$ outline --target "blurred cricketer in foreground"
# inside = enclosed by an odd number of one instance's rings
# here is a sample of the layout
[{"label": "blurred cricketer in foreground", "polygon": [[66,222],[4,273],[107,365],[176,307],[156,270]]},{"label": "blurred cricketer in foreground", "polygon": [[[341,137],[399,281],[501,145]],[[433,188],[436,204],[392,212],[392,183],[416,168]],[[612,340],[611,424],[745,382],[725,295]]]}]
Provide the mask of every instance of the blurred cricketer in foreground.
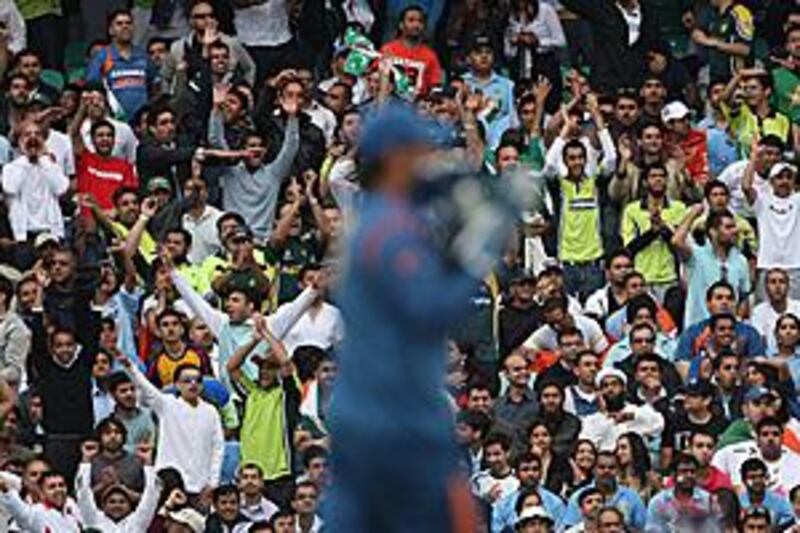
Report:
[{"label": "blurred cricketer in foreground", "polygon": [[[332,462],[336,490],[330,494],[324,523],[335,533],[450,532],[473,533],[472,503],[466,481],[458,479],[452,413],[444,393],[446,332],[461,319],[478,279],[488,272],[501,252],[521,206],[516,205],[528,184],[518,177],[510,178],[491,195],[475,176],[431,177],[448,153],[438,148],[436,128],[405,105],[389,104],[366,119],[359,149],[364,171],[356,224],[349,239],[338,300],[344,315],[348,334],[341,352],[340,371],[331,404]],[[437,179],[443,190],[434,201],[420,203],[420,189],[436,190]]]}]

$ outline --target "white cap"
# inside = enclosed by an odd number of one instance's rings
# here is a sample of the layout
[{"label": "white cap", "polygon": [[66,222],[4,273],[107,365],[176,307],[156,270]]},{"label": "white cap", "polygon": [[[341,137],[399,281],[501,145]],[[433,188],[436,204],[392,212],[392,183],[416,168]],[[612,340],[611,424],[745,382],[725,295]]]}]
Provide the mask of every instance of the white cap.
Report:
[{"label": "white cap", "polygon": [[669,121],[674,120],[682,119],[686,117],[691,113],[689,109],[682,101],[673,101],[664,107],[661,112],[661,118],[663,123],[667,124]]},{"label": "white cap", "polygon": [[520,525],[528,520],[537,519],[541,519],[549,521],[552,524],[554,520],[542,506],[530,506],[532,507],[527,507],[522,510],[517,520],[515,525]]},{"label": "white cap", "polygon": [[789,170],[794,176],[797,172],[797,169],[792,165],[788,163],[782,162],[778,162],[770,169],[769,176],[769,180],[777,176],[783,172]]},{"label": "white cap", "polygon": [[605,378],[612,377],[619,379],[626,387],[627,383],[627,376],[620,370],[616,368],[612,367],[607,367],[600,370],[597,375],[595,383],[598,388],[600,387],[602,382]]},{"label": "white cap", "polygon": [[205,529],[206,521],[202,514],[195,510],[187,507],[177,511],[171,512],[167,515],[173,521],[190,527],[194,533],[203,533]]},{"label": "white cap", "polygon": [[50,243],[59,244],[58,238],[53,234],[49,232],[44,232],[37,235],[34,241],[34,248],[38,248],[46,244]]}]

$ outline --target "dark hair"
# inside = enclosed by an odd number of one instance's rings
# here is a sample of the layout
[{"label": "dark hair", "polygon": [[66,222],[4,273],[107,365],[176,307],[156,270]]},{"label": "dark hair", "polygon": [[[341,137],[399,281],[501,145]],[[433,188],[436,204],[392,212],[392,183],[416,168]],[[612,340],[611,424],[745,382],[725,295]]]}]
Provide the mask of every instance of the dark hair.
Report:
[{"label": "dark hair", "polygon": [[557,343],[560,345],[564,337],[577,336],[583,339],[583,334],[581,330],[575,327],[571,326],[570,327],[566,327],[557,331]]},{"label": "dark hair", "polygon": [[627,273],[624,278],[624,284],[627,284],[630,280],[635,278],[640,279],[644,281],[647,281],[642,273],[635,270],[632,271]]},{"label": "dark hair", "polygon": [[147,42],[145,49],[148,51],[154,45],[159,44],[163,44],[169,51],[170,42],[169,40],[161,37],[151,37]]},{"label": "dark hair", "polygon": [[671,465],[673,473],[677,473],[677,469],[679,465],[684,464],[690,464],[696,468],[699,468],[699,463],[696,457],[687,453],[683,452],[678,452],[673,460]]},{"label": "dark hair", "polygon": [[634,432],[626,432],[618,438],[627,438],[631,449],[631,455],[632,461],[630,467],[633,472],[633,474],[642,485],[646,486],[648,482],[648,474],[651,469],[651,462],[649,452],[642,436]]},{"label": "dark hair", "polygon": [[657,332],[656,328],[651,324],[645,322],[639,323],[632,326],[628,334],[629,341],[633,341],[633,335],[638,331],[643,330],[647,330],[651,332],[655,336]]},{"label": "dark hair", "polygon": [[766,464],[759,458],[755,457],[751,457],[743,462],[740,468],[740,475],[743,480],[749,473],[754,472],[763,472],[765,475],[768,471]]},{"label": "dark hair", "polygon": [[565,143],[562,152],[562,158],[565,160],[568,150],[573,149],[580,149],[585,157],[586,155],[586,148],[583,144],[579,139],[571,139]]},{"label": "dark hair", "polygon": [[162,102],[157,105],[152,107],[149,112],[147,118],[147,127],[155,127],[157,123],[158,117],[166,113],[170,113],[174,117],[178,116],[175,111],[167,102]]},{"label": "dark hair", "polygon": [[649,310],[652,316],[655,318],[657,314],[658,309],[656,304],[652,297],[647,294],[639,294],[629,300],[626,306],[626,322],[630,324],[633,322],[639,310],[644,308]]},{"label": "dark hair", "polygon": [[662,373],[662,364],[663,360],[660,356],[656,354],[651,352],[647,352],[642,354],[636,358],[634,365],[634,371],[638,368],[640,364],[646,362],[651,363],[655,363],[658,367],[660,373]]},{"label": "dark hair", "polygon": [[707,182],[704,187],[704,198],[708,199],[713,191],[717,189],[723,189],[727,195],[730,196],[730,190],[726,183],[719,180],[714,179]]},{"label": "dark hair", "polygon": [[181,312],[171,307],[168,307],[163,310],[159,312],[156,318],[156,324],[160,327],[161,322],[164,318],[169,317],[173,317],[177,318],[185,330],[186,324],[186,319],[185,315]]},{"label": "dark hair", "polygon": [[616,507],[612,506],[605,506],[599,510],[597,514],[598,519],[601,514],[610,512],[616,515],[616,516],[622,524],[625,524],[625,517],[621,510]]},{"label": "dark hair", "polygon": [[775,332],[777,333],[778,329],[783,321],[788,320],[792,320],[799,329],[800,327],[800,317],[792,313],[785,313],[778,317],[775,323]]},{"label": "dark hair", "polygon": [[763,427],[767,427],[778,428],[782,433],[783,429],[783,425],[779,419],[773,416],[766,416],[757,423],[756,428],[756,435],[758,435]]},{"label": "dark hair", "polygon": [[221,40],[217,40],[209,45],[209,50],[214,49],[223,49],[230,53],[231,49],[229,45],[223,41]]},{"label": "dark hair", "polygon": [[485,448],[492,445],[498,444],[502,447],[504,451],[509,451],[511,446],[511,440],[507,434],[499,432],[494,432],[489,434],[486,438],[483,443],[483,447]]},{"label": "dark hair", "polygon": [[116,135],[116,131],[114,125],[109,121],[105,119],[102,119],[93,123],[90,128],[90,136],[93,138],[97,130],[103,127],[111,128],[112,134]]},{"label": "dark hair", "polygon": [[644,179],[646,181],[652,171],[657,170],[662,171],[665,175],[669,175],[668,174],[666,167],[663,163],[658,161],[653,163],[647,164],[643,167],[641,171],[641,175]]},{"label": "dark hair", "polygon": [[524,503],[527,498],[532,495],[536,495],[541,502],[542,499],[536,487],[531,487],[521,487],[518,492],[515,503],[514,508],[518,516],[522,512]]},{"label": "dark hair", "polygon": [[133,187],[129,186],[121,186],[113,192],[112,197],[112,202],[114,206],[117,206],[122,196],[128,194],[132,194],[136,196],[137,200],[139,199],[139,193],[137,189]]},{"label": "dark hair", "polygon": [[473,410],[465,410],[458,413],[456,420],[457,423],[467,425],[475,431],[479,431],[483,437],[485,436],[489,430],[492,424],[491,418],[485,413]]},{"label": "dark hair", "polygon": [[758,143],[761,146],[767,146],[775,148],[782,152],[785,151],[785,144],[783,140],[778,136],[774,134],[767,134],[760,139]]},{"label": "dark hair", "polygon": [[423,18],[423,20],[427,22],[427,13],[423,6],[419,4],[411,4],[404,8],[400,13],[398,21],[402,22],[407,14],[410,12],[415,11],[421,14]]},{"label": "dark hair", "polygon": [[302,459],[305,470],[309,468],[311,461],[318,458],[323,458],[327,459],[329,455],[327,450],[321,446],[317,445],[312,445],[307,448],[303,454]]},{"label": "dark hair", "polygon": [[0,294],[4,295],[5,299],[5,306],[9,307],[12,299],[14,295],[14,288],[12,283],[9,279],[4,276],[0,275]]},{"label": "dark hair", "polygon": [[706,221],[706,230],[707,232],[713,229],[718,229],[721,225],[723,220],[730,218],[735,220],[735,217],[733,213],[727,209],[723,209],[721,210],[715,210],[710,212]]},{"label": "dark hair", "polygon": [[691,444],[696,436],[703,436],[708,437],[712,439],[715,445],[717,444],[718,438],[716,434],[712,432],[705,428],[698,428],[691,432],[688,442]]},{"label": "dark hair", "polygon": [[595,495],[602,495],[604,500],[605,498],[603,494],[597,487],[591,486],[584,489],[579,493],[578,498],[578,502],[579,506],[583,506],[584,502],[588,498]]},{"label": "dark hair", "polygon": [[218,219],[216,223],[217,232],[219,232],[223,223],[229,220],[235,220],[239,226],[246,226],[246,222],[240,213],[229,211],[222,214]]},{"label": "dark hair", "polygon": [[180,379],[182,373],[187,370],[193,370],[198,372],[202,374],[202,369],[198,365],[190,363],[183,363],[178,365],[175,369],[173,373],[173,381],[178,382]]},{"label": "dark hair", "polygon": [[187,247],[187,249],[191,247],[193,239],[192,240],[192,235],[189,231],[182,227],[172,227],[167,230],[164,234],[164,236],[171,235],[179,234],[183,236],[185,242]]},{"label": "dark hair", "polygon": [[732,285],[726,280],[720,279],[711,284],[706,291],[706,301],[710,301],[715,291],[722,288],[727,289],[736,299],[736,293]]},{"label": "dark hair", "polygon": [[575,358],[575,364],[576,366],[580,364],[580,360],[587,356],[591,356],[596,358],[600,358],[600,355],[590,349],[584,349],[577,354]]},{"label": "dark hair", "polygon": [[129,375],[124,371],[119,370],[109,375],[106,381],[108,391],[113,395],[117,388],[125,384],[133,383]]},{"label": "dark hair", "polygon": [[298,376],[301,382],[305,382],[313,378],[316,371],[325,356],[325,352],[320,347],[313,345],[301,345],[296,347],[290,355],[297,370]]},{"label": "dark hair", "polygon": [[624,248],[617,248],[617,249],[607,254],[605,260],[607,270],[613,261],[621,257],[627,258],[632,261],[633,260],[633,256],[630,251]]},{"label": "dark hair", "polygon": [[717,327],[720,322],[727,321],[733,322],[735,326],[737,322],[736,317],[732,313],[725,312],[721,313],[718,313],[710,317],[709,322],[709,329],[712,331]]},{"label": "dark hair", "polygon": [[541,457],[535,453],[527,451],[515,457],[513,461],[513,465],[517,468],[524,463],[537,463],[541,468],[542,462]]},{"label": "dark hair", "polygon": [[[800,485],[797,485],[790,489],[789,494],[789,498],[790,502],[794,500],[800,493]],[[800,26],[798,26],[798,29],[800,29]]]},{"label": "dark hair", "polygon": [[39,480],[39,485],[40,487],[44,485],[45,481],[51,478],[55,478],[56,477],[64,479],[66,482],[66,476],[59,472],[54,470],[50,470],[43,473]]},{"label": "dark hair", "polygon": [[97,425],[95,429],[95,436],[98,441],[100,441],[101,435],[106,432],[108,428],[115,427],[119,430],[123,437],[123,442],[127,440],[127,428],[121,421],[112,415],[101,420]]},{"label": "dark hair", "polygon": [[124,8],[119,8],[114,10],[107,16],[106,23],[107,21],[106,28],[110,27],[113,22],[120,16],[126,16],[134,20],[133,14],[130,9]]},{"label": "dark hair", "polygon": [[237,487],[231,484],[227,484],[225,485],[221,485],[215,488],[212,495],[214,502],[218,501],[221,497],[235,495],[237,498],[237,504],[238,502],[238,491]]},{"label": "dark hair", "polygon": [[291,509],[287,508],[283,508],[275,512],[271,517],[269,521],[271,527],[275,528],[274,527],[278,520],[284,518],[293,518],[295,513]]}]

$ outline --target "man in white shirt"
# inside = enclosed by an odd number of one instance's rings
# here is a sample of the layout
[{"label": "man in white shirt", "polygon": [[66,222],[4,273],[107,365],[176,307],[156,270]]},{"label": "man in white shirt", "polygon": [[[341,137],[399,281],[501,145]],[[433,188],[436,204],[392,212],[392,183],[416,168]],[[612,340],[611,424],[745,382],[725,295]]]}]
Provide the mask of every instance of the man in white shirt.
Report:
[{"label": "man in white shirt", "polygon": [[103,509],[97,508],[91,485],[91,463],[98,450],[95,443],[86,442],[81,450],[83,456],[76,478],[76,499],[85,528],[93,528],[108,533],[135,533],[146,531],[157,510],[161,487],[152,464],[152,450],[149,444],[137,448],[137,455],[144,465],[144,490],[138,503],[132,500],[129,492],[119,484],[112,485],[101,492],[99,499]]},{"label": "man in white shirt", "polygon": [[[729,164],[716,179],[727,185],[730,192],[730,208],[739,216],[752,216],[752,210],[748,204],[743,189],[743,177],[749,163],[748,159],[742,159]],[[762,138],[758,144],[756,158],[754,162],[754,185],[761,190],[768,187],[767,178],[772,167],[781,160],[784,148],[783,142],[776,135],[767,135]]]},{"label": "man in white shirt", "polygon": [[758,289],[757,300],[763,300],[765,274],[768,269],[783,268],[788,272],[790,279],[790,297],[800,300],[800,246],[796,246],[800,239],[800,193],[795,191],[796,167],[782,162],[773,165],[769,173],[769,188],[759,189],[755,183],[755,165],[762,149],[761,144],[754,146],[742,182],[742,187],[749,202],[755,213],[759,238],[759,246],[757,259],[758,281],[757,285]]},{"label": "man in white shirt", "polygon": [[[19,127],[19,144],[22,155],[2,168],[2,186],[9,209],[9,220],[15,241],[20,242],[32,241],[36,234],[48,232],[62,239],[65,234],[64,221],[58,199],[69,189],[69,179],[46,151],[44,133],[41,126],[32,121],[26,121]],[[16,265],[22,268],[28,268],[29,264]]]},{"label": "man in white shirt", "polygon": [[66,480],[61,474],[51,473],[42,476],[39,481],[41,502],[33,504],[23,501],[18,491],[11,489],[7,477],[0,478],[0,503],[8,512],[22,530],[29,533],[78,533],[82,530],[81,523],[81,518],[75,507],[67,505],[68,496]]},{"label": "man in white shirt", "polygon": [[[318,292],[316,297],[308,308],[288,331],[282,340],[290,356],[298,346],[308,345],[315,346],[323,350],[327,350],[341,342],[344,336],[344,323],[341,313],[338,308],[326,302],[324,292]],[[299,273],[299,286],[301,292],[312,286],[315,279],[323,269],[318,265],[309,264],[302,267]]]},{"label": "man in white shirt", "polygon": [[594,443],[599,450],[614,451],[618,437],[627,432],[634,432],[646,439],[659,435],[665,426],[663,416],[646,403],[640,406],[627,403],[626,396],[627,378],[623,372],[615,368],[605,368],[597,374],[597,384],[602,400],[599,411],[583,418],[580,439],[587,439]]},{"label": "man in white shirt", "polygon": [[542,350],[553,351],[558,348],[558,332],[569,327],[573,327],[581,331],[585,344],[596,353],[600,354],[606,351],[609,345],[607,340],[600,326],[593,320],[582,315],[573,315],[567,311],[568,302],[564,296],[553,296],[544,302],[542,310],[542,317],[544,324],[533,333],[523,344],[523,350],[536,353]]},{"label": "man in white shirt", "polygon": [[775,325],[778,318],[788,312],[800,317],[800,300],[789,299],[790,279],[788,272],[781,268],[770,268],[765,275],[765,290],[767,299],[754,307],[751,318],[751,323],[766,340],[768,351],[773,354],[776,348]]},{"label": "man in white shirt", "polygon": [[484,442],[483,455],[487,469],[479,472],[472,477],[471,482],[473,494],[491,505],[519,488],[519,480],[515,475],[509,461],[511,445],[511,440],[507,435],[500,433],[489,434]]},{"label": "man in white shirt", "polygon": [[742,465],[746,460],[754,457],[763,460],[767,467],[769,475],[768,488],[784,496],[788,496],[790,490],[800,483],[800,455],[786,447],[782,445],[783,431],[783,426],[779,420],[773,417],[766,417],[758,422],[755,433],[756,440],[747,440],[727,446],[715,453],[711,465],[729,475],[734,488],[740,489],[744,487],[740,470]]},{"label": "man in white shirt", "polygon": [[91,137],[91,128],[94,123],[105,120],[111,123],[114,128],[114,146],[110,156],[125,159],[135,167],[136,161],[136,152],[139,143],[131,127],[126,123],[117,120],[110,116],[106,92],[103,86],[98,84],[93,85],[89,84],[84,89],[81,95],[86,97],[87,107],[87,117],[80,126],[80,133],[83,139],[84,146],[91,152],[95,152]]},{"label": "man in white shirt", "polygon": [[159,419],[156,470],[171,466],[181,473],[189,496],[199,497],[199,501],[208,508],[213,490],[219,484],[224,448],[224,439],[221,419],[216,409],[201,398],[202,376],[199,368],[192,365],[180,365],[176,368],[174,378],[180,396],[162,392],[156,388],[124,354],[117,359],[127,370],[142,395],[143,404],[152,408]]},{"label": "man in white shirt", "polygon": [[199,163],[193,162],[193,177],[184,184],[183,189],[185,198],[193,197],[195,201],[182,216],[182,226],[192,236],[192,244],[186,257],[192,265],[199,265],[207,258],[220,252],[222,248],[219,238],[217,223],[223,212],[207,203],[208,197],[208,188],[205,182],[200,178]]}]

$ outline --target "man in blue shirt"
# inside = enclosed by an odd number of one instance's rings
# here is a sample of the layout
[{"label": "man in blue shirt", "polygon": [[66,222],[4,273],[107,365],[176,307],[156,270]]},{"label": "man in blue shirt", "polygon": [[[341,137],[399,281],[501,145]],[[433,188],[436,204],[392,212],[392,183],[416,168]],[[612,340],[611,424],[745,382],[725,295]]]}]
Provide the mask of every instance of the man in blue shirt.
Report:
[{"label": "man in blue shirt", "polygon": [[[711,336],[711,331],[709,327],[711,319],[707,318],[691,325],[686,328],[679,338],[674,360],[680,362],[688,362],[704,351]],[[731,284],[724,280],[720,280],[713,283],[706,292],[706,306],[710,316],[736,313],[736,294]],[[735,332],[738,353],[748,358],[767,354],[762,337],[754,327],[741,321],[736,321]]]},{"label": "man in blue shirt", "polygon": [[740,468],[741,476],[746,490],[741,493],[739,498],[743,509],[758,507],[766,508],[770,514],[772,524],[779,527],[794,523],[794,513],[787,497],[767,489],[768,475],[767,466],[761,459],[754,457],[744,461]]},{"label": "man in blue shirt", "polygon": [[693,456],[681,453],[675,458],[673,472],[675,483],[674,487],[660,491],[649,502],[647,513],[647,533],[665,533],[682,530],[682,526],[692,525],[696,526],[708,521],[711,527],[712,513],[711,499],[709,493],[696,486],[696,473],[699,465],[697,459]]},{"label": "man in blue shirt", "polygon": [[108,90],[109,104],[117,118],[131,120],[138,110],[147,103],[151,89],[158,83],[156,69],[148,57],[146,51],[133,45],[134,22],[131,13],[126,10],[117,10],[109,18],[109,34],[113,42],[96,53],[88,67],[86,77],[88,82],[102,82]]},{"label": "man in blue shirt", "polygon": [[488,147],[493,150],[497,147],[504,131],[511,127],[516,120],[516,111],[514,101],[514,83],[508,78],[497,73],[493,70],[494,62],[494,53],[490,37],[480,34],[474,37],[470,46],[468,58],[470,70],[462,77],[472,92],[480,92],[484,98],[483,105],[477,116],[483,121],[486,127],[486,139]]},{"label": "man in blue shirt", "polygon": [[646,508],[639,495],[633,490],[627,487],[618,485],[617,478],[619,467],[616,455],[610,451],[600,451],[598,455],[594,470],[594,481],[587,486],[575,492],[570,498],[565,512],[561,521],[561,527],[567,528],[581,522],[582,518],[579,503],[581,493],[589,487],[597,487],[605,497],[605,505],[617,508],[624,516],[627,527],[637,530],[644,530],[646,522]]},{"label": "man in blue shirt", "polygon": [[514,531],[514,525],[518,518],[516,507],[517,501],[523,491],[534,490],[540,497],[542,506],[557,525],[560,518],[564,514],[565,505],[560,497],[540,485],[542,474],[541,459],[535,454],[528,452],[517,459],[516,475],[520,483],[520,487],[494,503],[492,510],[491,533],[509,533]]},{"label": "man in blue shirt", "polygon": [[[445,335],[470,309],[463,305],[499,256],[516,213],[490,202],[482,203],[471,194],[473,210],[459,205],[467,221],[456,229],[447,249],[434,239],[425,207],[414,202],[422,188],[447,178],[418,181],[418,173],[447,156],[434,150],[433,126],[403,104],[387,104],[365,120],[358,148],[366,171],[362,177],[363,194],[357,221],[347,247],[344,271],[338,300],[349,331],[341,351],[340,372],[334,390],[329,417],[332,442],[332,469],[338,488],[329,495],[330,513],[324,518],[329,531],[352,533],[413,531],[419,533],[449,531],[453,526],[474,528],[469,512],[471,499],[465,480],[456,479],[457,459],[451,410],[445,393]],[[479,194],[480,185],[469,177],[461,183]]]}]

